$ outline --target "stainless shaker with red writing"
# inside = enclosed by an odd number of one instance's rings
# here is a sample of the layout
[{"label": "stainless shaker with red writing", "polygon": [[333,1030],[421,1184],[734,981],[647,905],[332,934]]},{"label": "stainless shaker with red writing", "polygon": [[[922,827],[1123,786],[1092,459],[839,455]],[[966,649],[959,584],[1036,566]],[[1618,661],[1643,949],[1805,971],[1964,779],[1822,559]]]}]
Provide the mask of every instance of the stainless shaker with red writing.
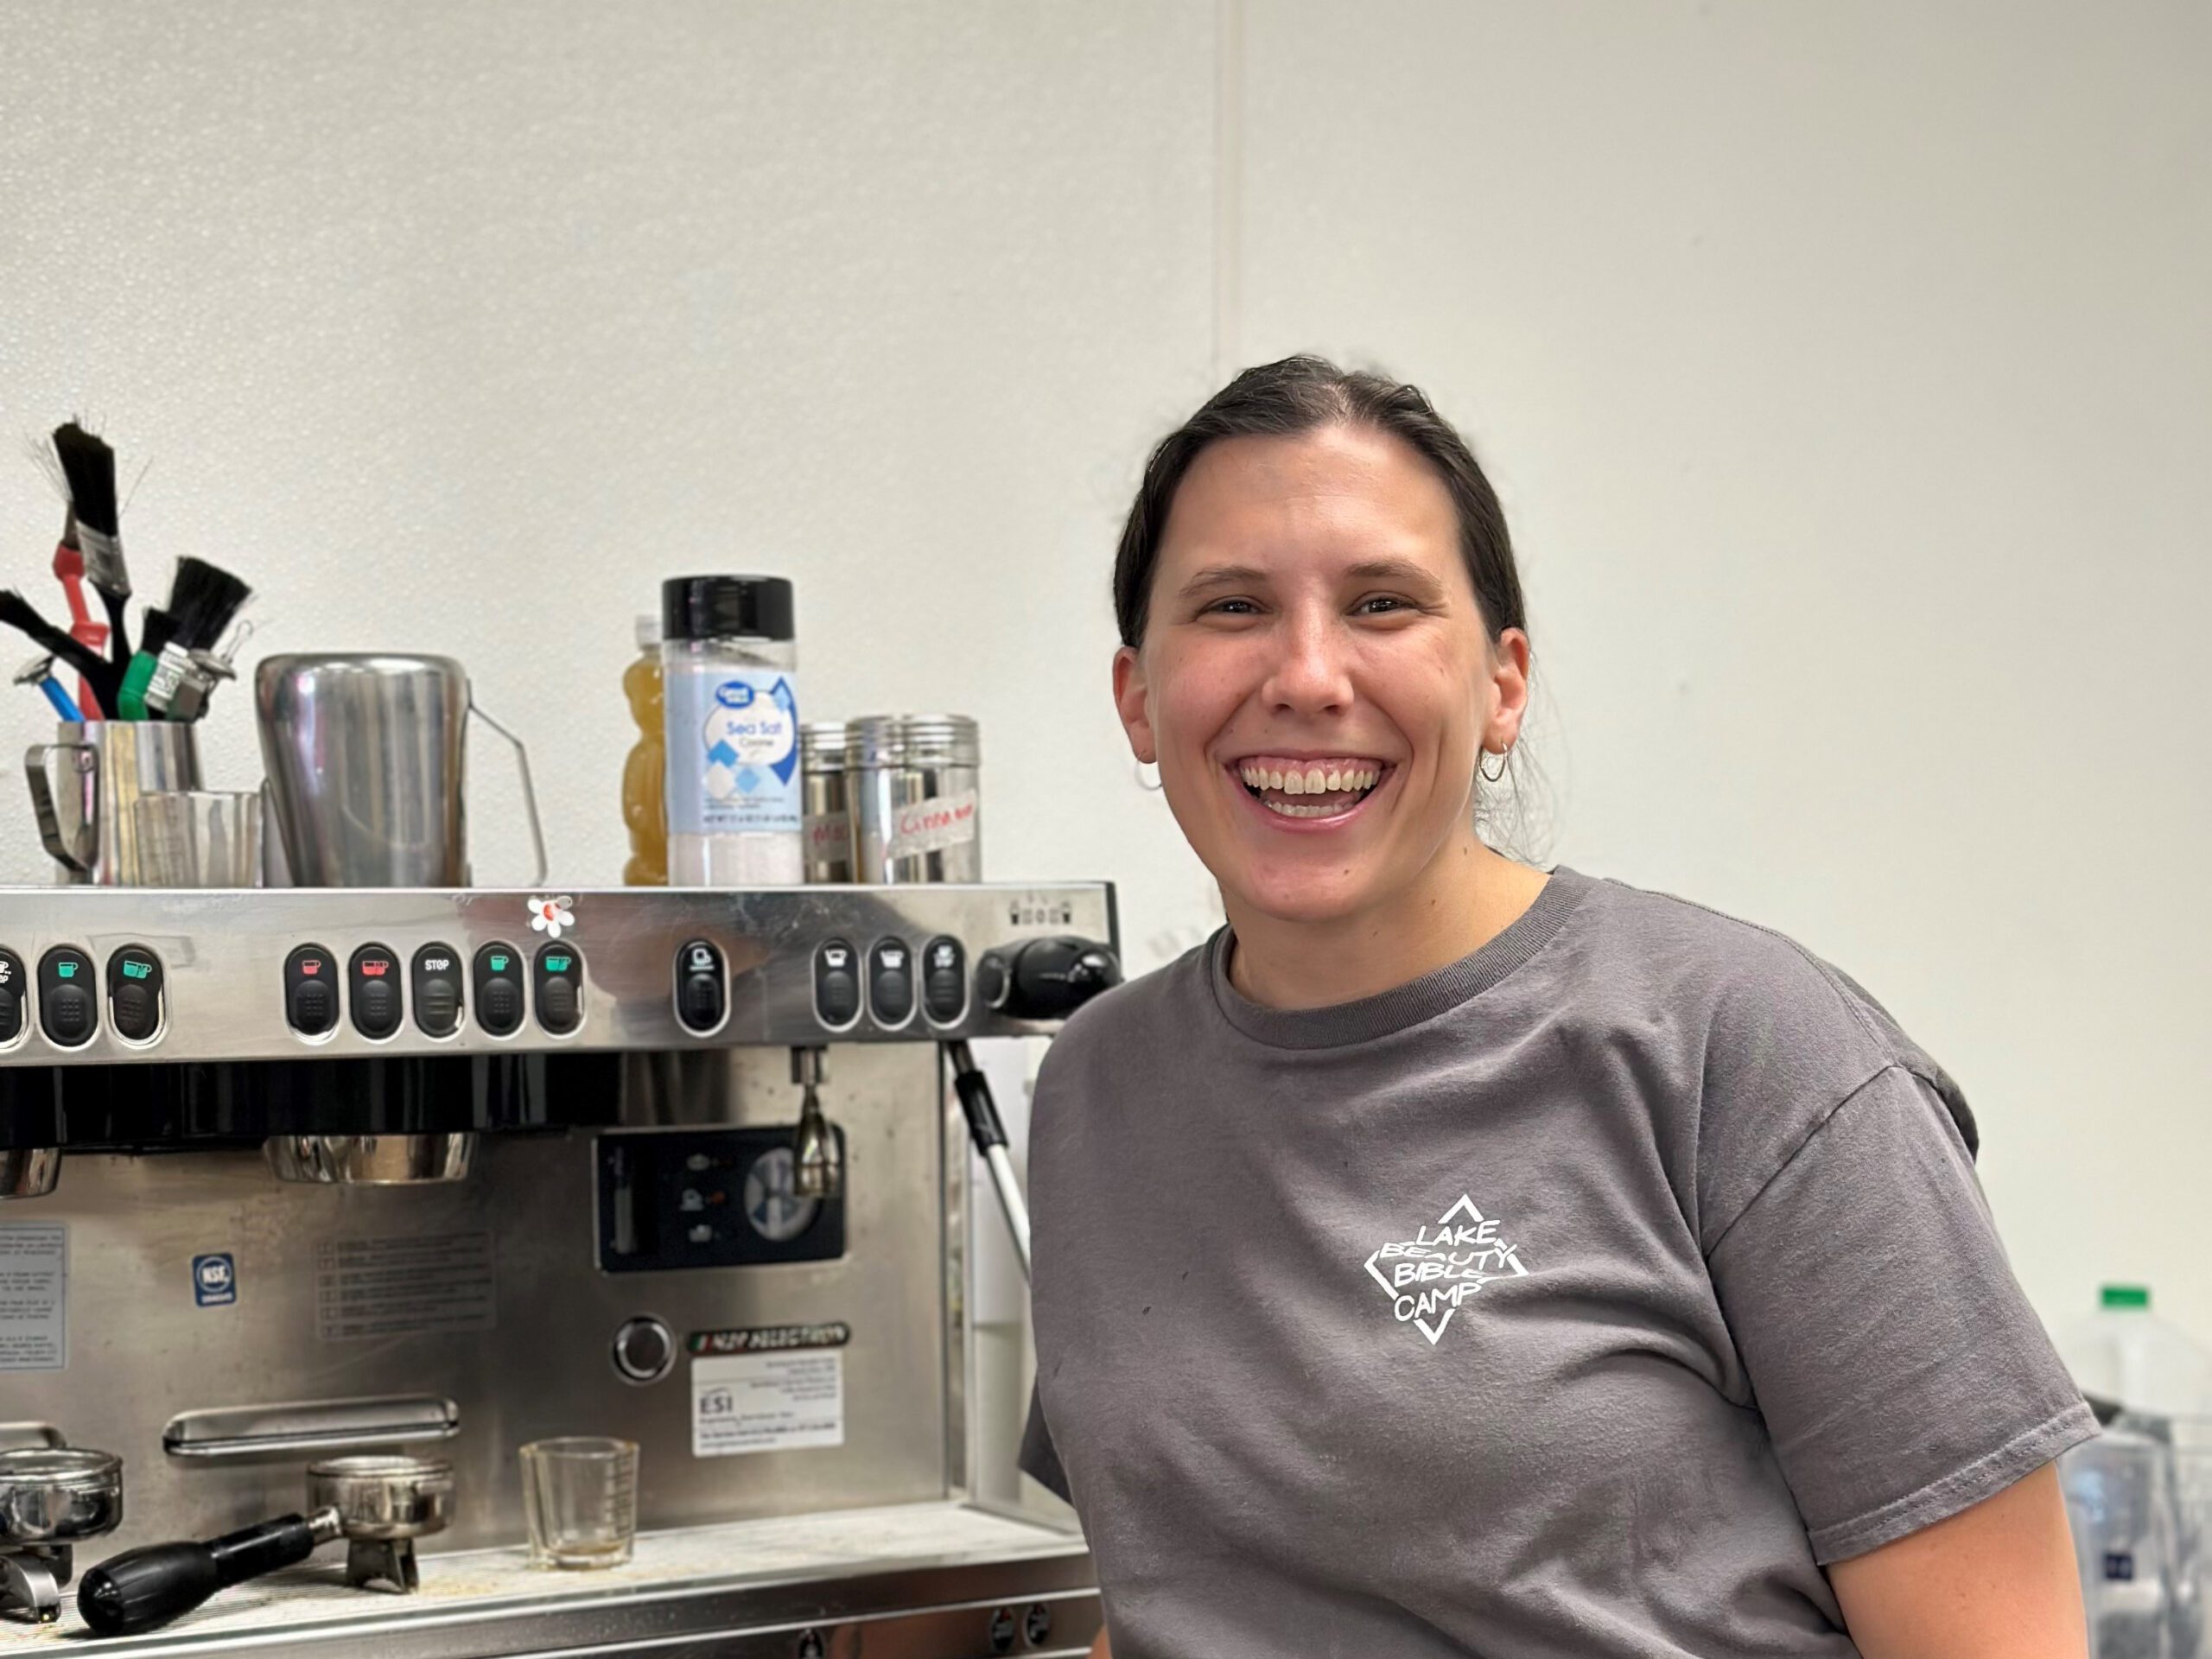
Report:
[{"label": "stainless shaker with red writing", "polygon": [[953,715],[894,715],[864,718],[849,723],[847,751],[847,780],[855,853],[854,880],[864,883],[969,882],[981,880],[977,727],[972,718]]},{"label": "stainless shaker with red writing", "polygon": [[802,831],[805,843],[804,880],[810,884],[841,884],[853,881],[853,839],[847,783],[848,727],[843,721],[807,721],[801,724]]}]

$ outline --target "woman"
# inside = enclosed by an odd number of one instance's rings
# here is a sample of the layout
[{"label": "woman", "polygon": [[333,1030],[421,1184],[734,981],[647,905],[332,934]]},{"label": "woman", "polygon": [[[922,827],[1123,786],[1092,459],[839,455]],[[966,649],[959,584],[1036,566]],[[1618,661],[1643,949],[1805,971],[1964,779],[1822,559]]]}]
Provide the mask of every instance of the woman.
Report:
[{"label": "woman", "polygon": [[2011,1275],[1974,1179],[1973,1120],[1948,1078],[1856,984],[1782,938],[1675,899],[1502,857],[1475,834],[1475,801],[1516,744],[1527,704],[1531,647],[1500,506],[1465,442],[1415,390],[1301,357],[1245,372],[1154,452],[1120,545],[1114,692],[1130,741],[1223,892],[1229,925],[1203,948],[1085,1008],[1054,1045],[1039,1082],[1033,1135],[1039,1388],[1024,1465],[1077,1504],[1093,1548],[1116,1659],[1298,1655],[2079,1659],[2086,1646],[2074,1558],[2051,1460],[2094,1427]]}]

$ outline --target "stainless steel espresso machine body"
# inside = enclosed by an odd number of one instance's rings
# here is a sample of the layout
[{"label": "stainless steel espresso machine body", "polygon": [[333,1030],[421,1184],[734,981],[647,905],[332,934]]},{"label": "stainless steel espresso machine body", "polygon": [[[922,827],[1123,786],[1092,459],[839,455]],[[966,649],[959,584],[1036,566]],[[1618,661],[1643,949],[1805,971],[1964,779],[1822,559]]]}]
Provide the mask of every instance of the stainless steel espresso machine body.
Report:
[{"label": "stainless steel espresso machine body", "polygon": [[[410,1656],[613,1651],[939,1656],[1082,1651],[1098,1627],[1089,1560],[1063,1512],[1014,1507],[981,1470],[1012,1440],[1008,1388],[978,1389],[969,1256],[970,1135],[950,1084],[944,1046],[1049,1033],[1075,994],[1064,983],[1027,1001],[1010,963],[1075,960],[1116,941],[1105,884],[613,891],[0,890],[0,1446],[93,1447],[123,1463],[122,1520],[79,1567],[112,1549],[206,1537],[299,1508],[333,1459],[429,1459],[449,1469],[434,1523],[353,1522],[353,1588],[344,1560],[321,1559],[214,1600],[130,1651]],[[525,1566],[518,1447],[562,1434],[614,1435],[639,1446],[637,1559],[611,1573],[547,1572]],[[0,1611],[0,1656],[31,1627]]]}]

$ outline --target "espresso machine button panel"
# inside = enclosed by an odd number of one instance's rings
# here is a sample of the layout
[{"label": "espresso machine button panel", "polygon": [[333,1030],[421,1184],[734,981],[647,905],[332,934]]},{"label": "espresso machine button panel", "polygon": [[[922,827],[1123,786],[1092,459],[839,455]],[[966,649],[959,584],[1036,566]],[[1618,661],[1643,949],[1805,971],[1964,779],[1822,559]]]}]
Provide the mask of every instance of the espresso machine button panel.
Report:
[{"label": "espresso machine button panel", "polygon": [[922,994],[925,1011],[931,1024],[946,1027],[957,1025],[967,1013],[968,982],[965,950],[958,939],[941,934],[925,944],[922,954]]},{"label": "espresso machine button panel", "polygon": [[97,1030],[99,1016],[93,966],[88,956],[73,947],[60,946],[48,950],[40,963],[38,991],[42,1025],[47,1039],[61,1047],[75,1047],[89,1041]]},{"label": "espresso machine button panel", "polygon": [[22,960],[12,951],[0,948],[0,1048],[10,1047],[20,1039],[25,1033],[28,988]]},{"label": "espresso machine button panel", "polygon": [[868,964],[868,1002],[875,1024],[887,1031],[900,1028],[912,1019],[916,1000],[912,950],[905,941],[894,937],[877,940],[870,949]]},{"label": "espresso machine button panel", "polygon": [[110,954],[105,969],[110,1019],[118,1036],[132,1044],[151,1043],[160,1033],[164,1016],[164,987],[160,958],[144,947],[131,944]]},{"label": "espresso machine button panel", "polygon": [[463,976],[457,952],[448,944],[436,943],[419,948],[412,959],[411,971],[414,1017],[417,1028],[432,1038],[449,1037],[459,1027],[464,1007]]},{"label": "espresso machine button panel", "polygon": [[846,1218],[843,1197],[820,1198],[798,1194],[791,1126],[692,1131],[618,1131],[601,1134],[597,1141],[599,1262],[609,1273],[761,1265],[832,1260],[845,1253]]},{"label": "espresso machine button panel", "polygon": [[399,966],[392,952],[381,944],[366,944],[355,951],[349,965],[348,990],[353,1026],[364,1036],[376,1041],[389,1038],[399,1029],[403,1016]]},{"label": "espresso machine button panel", "polygon": [[511,944],[494,943],[479,949],[474,962],[474,988],[477,1022],[483,1030],[494,1036],[510,1036],[520,1027],[524,1013],[524,996],[519,953]]},{"label": "espresso machine button panel", "polygon": [[340,995],[336,962],[329,951],[320,945],[309,944],[296,948],[287,959],[284,973],[285,1007],[288,1021],[296,1033],[309,1037],[320,1037],[334,1030],[338,1020]]},{"label": "espresso machine button panel", "polygon": [[549,942],[539,948],[534,960],[535,1003],[538,1024],[553,1035],[565,1035],[575,1032],[582,1020],[583,999],[583,972],[581,954],[570,944]]},{"label": "espresso machine button panel", "polygon": [[674,969],[674,1000],[678,1021],[688,1030],[697,1035],[710,1034],[721,1027],[728,1011],[724,958],[719,948],[709,940],[696,939],[686,942],[678,950]]},{"label": "espresso machine button panel", "polygon": [[815,950],[813,958],[814,1000],[816,1017],[823,1027],[833,1032],[849,1029],[857,1022],[861,1013],[861,994],[859,952],[847,939],[837,938],[823,941]]}]

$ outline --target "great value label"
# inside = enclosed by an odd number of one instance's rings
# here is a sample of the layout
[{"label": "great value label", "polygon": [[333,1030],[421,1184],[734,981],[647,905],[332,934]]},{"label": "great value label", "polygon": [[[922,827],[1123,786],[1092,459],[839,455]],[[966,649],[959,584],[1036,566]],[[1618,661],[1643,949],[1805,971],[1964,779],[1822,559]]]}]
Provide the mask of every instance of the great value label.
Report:
[{"label": "great value label", "polygon": [[841,1446],[844,1440],[843,1352],[819,1348],[696,1357],[692,1363],[693,1456],[701,1458]]}]

